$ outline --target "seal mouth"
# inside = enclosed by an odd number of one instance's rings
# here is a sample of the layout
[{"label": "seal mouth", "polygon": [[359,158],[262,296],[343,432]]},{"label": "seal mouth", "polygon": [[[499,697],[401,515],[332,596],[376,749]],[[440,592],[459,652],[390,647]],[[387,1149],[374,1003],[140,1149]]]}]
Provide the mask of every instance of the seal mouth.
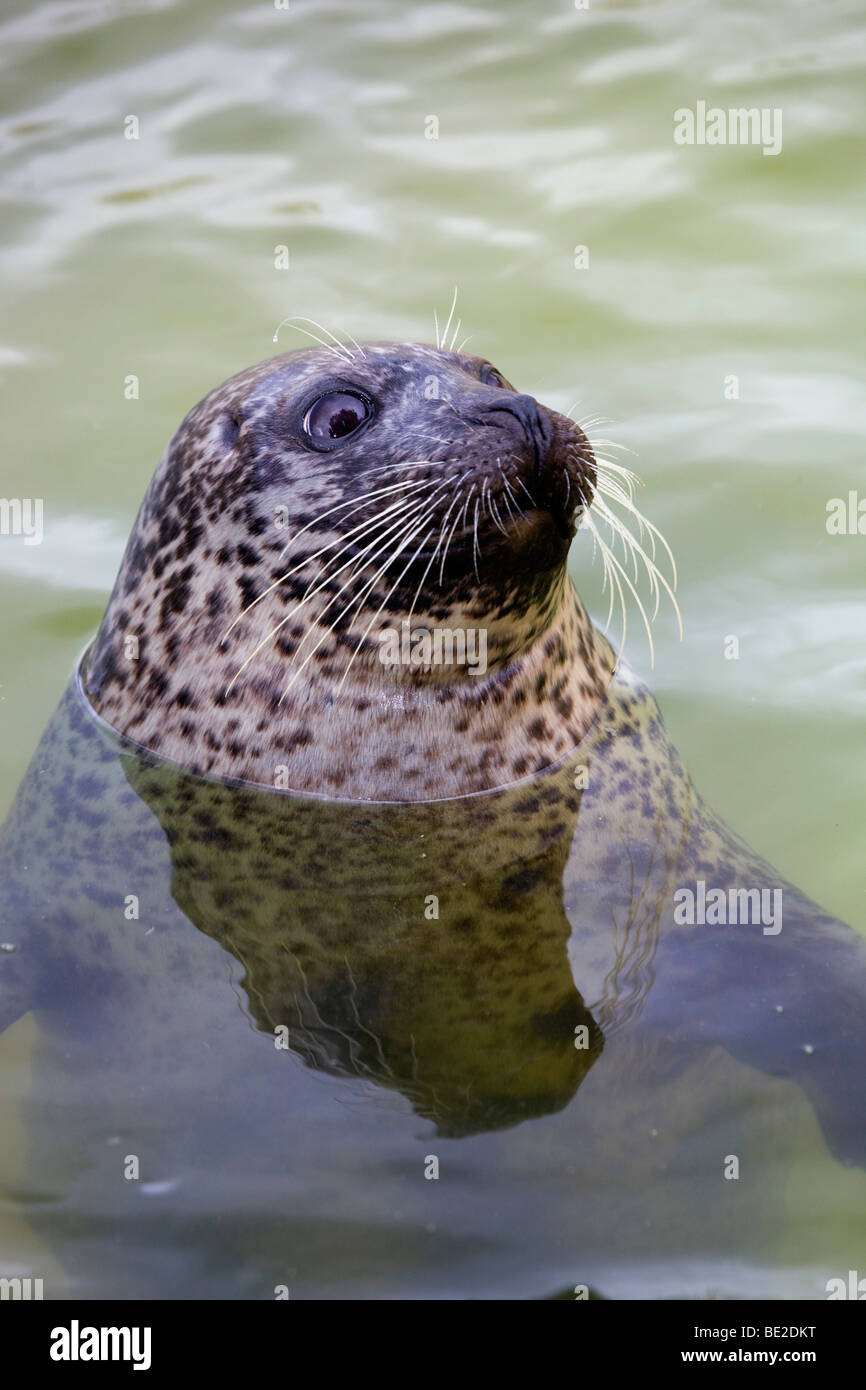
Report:
[{"label": "seal mouth", "polygon": [[553,559],[556,564],[563,562],[577,530],[577,518],[567,520],[544,505],[527,506],[520,514],[506,518],[502,531],[486,522],[483,534],[477,535],[471,527],[454,534],[444,545],[442,539],[418,552],[412,558],[412,568],[440,563],[445,573],[462,566],[481,568],[489,557],[494,556],[500,563],[504,553],[516,555],[528,550]]},{"label": "seal mouth", "polygon": [[[436,498],[435,512],[424,512],[424,493],[408,496],[404,521],[395,518],[388,523],[395,558],[409,573],[422,569],[455,577],[471,570],[479,577],[488,563],[500,571],[516,563],[521,570],[545,571],[563,564],[594,493],[595,469],[582,451],[571,448],[554,461],[548,459],[541,478],[528,473],[525,459],[514,457],[509,468],[505,459],[491,458],[489,465],[452,478],[432,476],[426,483]],[[365,512],[361,523],[356,512],[352,520],[360,534],[356,540],[348,536],[340,553],[346,560],[363,557],[371,548],[366,523],[375,524],[375,517]],[[388,494],[388,502],[397,507],[403,505]],[[498,471],[500,485],[490,486]]]},{"label": "seal mouth", "polygon": [[578,528],[577,513],[570,518],[565,517],[553,508],[539,504],[527,510],[521,517],[516,518],[511,525],[516,539],[528,533],[533,533],[543,526],[551,526],[562,540],[568,544],[573,540]]}]

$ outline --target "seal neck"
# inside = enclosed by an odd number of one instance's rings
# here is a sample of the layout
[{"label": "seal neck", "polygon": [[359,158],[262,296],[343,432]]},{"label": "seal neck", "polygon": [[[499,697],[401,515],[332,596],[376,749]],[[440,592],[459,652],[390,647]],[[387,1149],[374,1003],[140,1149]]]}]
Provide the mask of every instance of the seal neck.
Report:
[{"label": "seal neck", "polygon": [[96,710],[118,733],[196,773],[241,780],[282,790],[369,801],[416,802],[463,796],[507,786],[555,764],[577,745],[594,722],[613,674],[615,659],[608,643],[594,628],[569,578],[565,574],[545,622],[540,616],[525,646],[509,654],[494,629],[487,646],[488,666],[482,672],[480,641],[474,648],[478,673],[398,665],[391,669],[371,650],[345,675],[345,662],[312,664],[288,685],[291,667],[249,672],[228,688],[225,663],[197,666],[184,651],[181,677],[166,669],[155,691],[152,673],[131,661],[124,684],[100,682],[99,637],[83,677],[84,690]]}]

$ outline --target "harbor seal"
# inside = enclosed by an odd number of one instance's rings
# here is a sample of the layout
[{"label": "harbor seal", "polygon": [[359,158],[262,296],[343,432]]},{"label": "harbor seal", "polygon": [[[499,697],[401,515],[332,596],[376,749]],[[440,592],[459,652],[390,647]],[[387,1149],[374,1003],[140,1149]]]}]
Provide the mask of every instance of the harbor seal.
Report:
[{"label": "harbor seal", "polygon": [[[866,1196],[866,1102],[862,1085],[866,952],[862,938],[818,908],[741,842],[702,801],[669,739],[652,694],[590,622],[565,570],[570,534],[611,491],[587,439],[570,421],[523,398],[483,360],[410,345],[366,345],[338,363],[321,350],[274,359],[233,379],[189,414],[160,464],[135,526],[105,618],[35,755],[0,841],[0,1029],[35,1009],[41,1028],[27,1113],[31,1158],[11,1195],[62,1260],[54,1297],[267,1297],[291,1283],[293,1297],[534,1297],[579,1283],[611,1297],[822,1296],[826,1281],[857,1263],[846,1212]],[[422,639],[441,629],[488,636],[449,663]],[[420,501],[386,491],[406,471]],[[787,1201],[799,1177],[809,1203]]]}]

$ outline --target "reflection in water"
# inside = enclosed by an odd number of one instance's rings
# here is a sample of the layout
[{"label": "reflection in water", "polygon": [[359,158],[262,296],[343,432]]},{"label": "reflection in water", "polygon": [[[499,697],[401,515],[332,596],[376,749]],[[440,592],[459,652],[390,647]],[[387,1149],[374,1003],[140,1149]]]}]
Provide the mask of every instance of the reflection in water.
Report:
[{"label": "reflection in water", "polygon": [[574,985],[567,953],[570,926],[563,907],[562,878],[580,811],[571,763],[527,786],[463,800],[407,806],[363,805],[297,798],[201,781],[168,768],[123,760],[130,783],[158,817],[171,845],[174,898],[190,920],[232,954],[243,967],[242,985],[251,1015],[262,1031],[288,1030],[288,1044],[314,1067],[354,1075],[400,1091],[446,1136],[505,1126],[567,1105],[603,1045],[602,1033]]}]

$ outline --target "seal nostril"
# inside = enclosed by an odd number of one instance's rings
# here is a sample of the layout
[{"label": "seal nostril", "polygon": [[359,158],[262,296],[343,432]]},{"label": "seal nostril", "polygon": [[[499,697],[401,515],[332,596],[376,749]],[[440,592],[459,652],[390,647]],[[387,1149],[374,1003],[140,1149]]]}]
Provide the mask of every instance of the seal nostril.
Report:
[{"label": "seal nostril", "polygon": [[493,401],[488,407],[488,412],[501,411],[511,414],[519,421],[534,448],[537,474],[541,472],[553,435],[552,427],[544,412],[540,408],[534,397],[525,394],[509,393],[501,398]]}]

